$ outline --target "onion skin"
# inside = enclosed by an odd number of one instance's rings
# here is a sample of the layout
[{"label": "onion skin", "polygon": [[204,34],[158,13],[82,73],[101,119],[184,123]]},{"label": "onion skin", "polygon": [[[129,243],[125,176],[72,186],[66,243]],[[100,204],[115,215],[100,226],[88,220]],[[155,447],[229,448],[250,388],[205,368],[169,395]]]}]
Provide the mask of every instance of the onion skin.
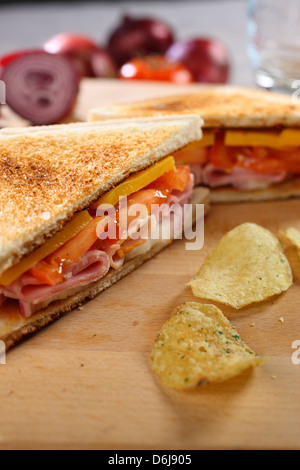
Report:
[{"label": "onion skin", "polygon": [[25,119],[29,121],[34,125],[43,125],[54,124],[61,121],[71,113],[75,105],[79,89],[80,77],[74,63],[68,58],[61,55],[57,55],[49,54],[42,50],[32,50],[34,51],[18,52],[10,55],[3,58],[0,63],[0,79],[4,81],[6,85],[6,102],[15,112]]},{"label": "onion skin", "polygon": [[108,49],[119,68],[120,67],[133,58],[137,56],[153,54],[164,54],[174,41],[174,37],[172,31],[165,23],[152,19],[142,18],[138,19],[127,16],[125,16],[122,22],[110,36],[108,44]]},{"label": "onion skin", "polygon": [[73,60],[78,68],[80,74],[84,77],[89,77],[94,76],[91,67],[91,59],[92,53],[98,49],[97,45],[92,39],[87,36],[70,33],[61,33],[50,38],[43,46],[44,51],[53,54],[61,54],[66,56]]},{"label": "onion skin", "polygon": [[93,77],[104,78],[116,78],[117,74],[117,69],[116,65],[111,56],[105,49],[99,48],[92,52],[90,63]]},{"label": "onion skin", "polygon": [[201,83],[224,84],[229,81],[230,71],[230,65],[229,54],[226,47],[220,42],[216,40],[207,38],[200,38],[187,41],[183,41],[175,43],[170,47],[166,53],[167,59],[171,61],[180,62],[187,66],[194,76],[196,81]]}]

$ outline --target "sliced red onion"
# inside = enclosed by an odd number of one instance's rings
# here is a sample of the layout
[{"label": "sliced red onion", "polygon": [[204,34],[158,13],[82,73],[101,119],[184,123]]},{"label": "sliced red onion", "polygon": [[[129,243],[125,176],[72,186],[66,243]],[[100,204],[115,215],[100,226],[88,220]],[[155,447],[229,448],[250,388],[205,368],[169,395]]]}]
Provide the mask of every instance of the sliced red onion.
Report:
[{"label": "sliced red onion", "polygon": [[53,124],[59,122],[71,112],[75,104],[79,89],[79,75],[72,61],[66,57],[59,55],[53,55],[43,51],[33,51],[21,55],[17,55],[15,59],[10,62],[0,70],[0,79],[4,81],[6,85],[6,102],[15,112],[25,119],[30,121],[33,125],[44,125]]}]

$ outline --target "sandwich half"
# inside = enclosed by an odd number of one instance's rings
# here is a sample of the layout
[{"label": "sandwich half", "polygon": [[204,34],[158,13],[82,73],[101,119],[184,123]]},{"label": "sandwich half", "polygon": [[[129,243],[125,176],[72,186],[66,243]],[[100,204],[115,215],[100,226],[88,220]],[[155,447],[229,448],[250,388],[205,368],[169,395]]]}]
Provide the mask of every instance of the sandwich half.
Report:
[{"label": "sandwich half", "polygon": [[[0,131],[0,191],[1,195],[0,226],[0,339],[5,342],[7,350],[24,336],[44,326],[64,313],[91,299],[155,255],[172,242],[172,237],[152,240],[150,231],[148,239],[141,236],[143,228],[153,219],[158,228],[164,219],[152,207],[159,208],[164,204],[164,216],[168,215],[174,205],[183,206],[193,199],[194,180],[188,166],[176,166],[171,153],[201,138],[201,121],[197,115],[170,118],[138,119],[133,122],[117,122],[76,124],[22,129],[8,129]],[[207,203],[208,191],[204,189],[194,193],[199,203]],[[129,209],[136,204],[142,204],[142,210],[137,218],[129,214]],[[183,230],[183,220],[171,233]],[[126,226],[121,228],[121,214],[125,216]]]},{"label": "sandwich half", "polygon": [[89,121],[109,119],[132,118],[144,116],[170,116],[178,114],[198,113],[204,120],[203,139],[186,147],[175,155],[176,161],[181,164],[189,164],[195,177],[196,185],[201,184],[211,189],[211,202],[257,201],[288,198],[300,196],[300,104],[290,96],[275,94],[263,91],[227,86],[220,87],[205,87],[194,93],[155,99],[133,103],[128,103],[90,110]]}]

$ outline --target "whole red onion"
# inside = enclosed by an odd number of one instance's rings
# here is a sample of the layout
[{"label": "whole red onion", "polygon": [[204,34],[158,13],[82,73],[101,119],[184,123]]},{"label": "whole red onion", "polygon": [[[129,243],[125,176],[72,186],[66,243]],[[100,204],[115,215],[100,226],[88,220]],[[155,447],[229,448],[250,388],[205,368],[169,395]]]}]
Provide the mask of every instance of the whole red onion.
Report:
[{"label": "whole red onion", "polygon": [[90,63],[93,76],[101,78],[115,78],[117,75],[117,68],[110,54],[106,50],[99,48],[92,52]]},{"label": "whole red onion", "polygon": [[30,121],[33,125],[46,125],[56,123],[60,121],[72,111],[75,105],[79,89],[79,74],[73,62],[65,56],[49,54],[47,52],[39,50],[18,52],[5,57],[0,61],[0,79],[4,81],[6,85],[6,102],[15,112],[25,119]]},{"label": "whole red onion", "polygon": [[153,53],[158,54],[164,54],[174,41],[174,36],[169,26],[162,22],[152,19],[141,18],[137,19],[129,16],[125,16],[122,22],[111,35],[108,44],[108,49],[118,66],[120,66],[137,56],[144,55],[148,55]]},{"label": "whole red onion", "polygon": [[171,61],[184,63],[187,66],[194,76],[197,82],[222,84],[227,83],[229,79],[230,69],[229,53],[224,44],[217,40],[206,38],[200,38],[187,41],[181,41],[174,44],[170,47],[166,53],[166,57]]},{"label": "whole red onion", "polygon": [[60,54],[65,55],[74,60],[82,76],[91,76],[92,72],[90,62],[93,51],[97,50],[98,47],[94,40],[88,37],[88,36],[71,33],[61,33],[52,37],[44,44],[43,49],[47,52],[53,54]]}]

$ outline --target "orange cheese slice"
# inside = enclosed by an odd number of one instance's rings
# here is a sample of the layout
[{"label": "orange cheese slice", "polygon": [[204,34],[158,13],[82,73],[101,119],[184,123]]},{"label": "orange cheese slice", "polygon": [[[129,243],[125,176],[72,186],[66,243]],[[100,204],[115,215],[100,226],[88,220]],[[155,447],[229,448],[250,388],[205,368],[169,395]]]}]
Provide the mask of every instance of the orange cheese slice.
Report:
[{"label": "orange cheese slice", "polygon": [[147,169],[137,173],[131,176],[125,181],[111,190],[103,196],[95,203],[92,206],[92,208],[96,208],[100,205],[108,205],[115,206],[119,201],[121,197],[129,196],[134,193],[144,188],[165,174],[171,171],[175,168],[175,162],[174,157],[170,156],[162,160],[151,167]]},{"label": "orange cheese slice", "polygon": [[238,129],[234,130],[227,130],[225,136],[225,146],[242,147],[248,146],[253,147],[265,147],[277,149],[282,149],[300,146],[300,129],[285,129],[281,131],[273,130],[243,130]]},{"label": "orange cheese slice", "polygon": [[92,219],[88,211],[82,211],[82,212],[75,214],[71,221],[57,234],[52,238],[46,241],[42,246],[26,257],[14,266],[5,271],[0,277],[0,284],[5,286],[9,285],[19,278],[23,274],[42,260],[54,252],[81,231]]}]

